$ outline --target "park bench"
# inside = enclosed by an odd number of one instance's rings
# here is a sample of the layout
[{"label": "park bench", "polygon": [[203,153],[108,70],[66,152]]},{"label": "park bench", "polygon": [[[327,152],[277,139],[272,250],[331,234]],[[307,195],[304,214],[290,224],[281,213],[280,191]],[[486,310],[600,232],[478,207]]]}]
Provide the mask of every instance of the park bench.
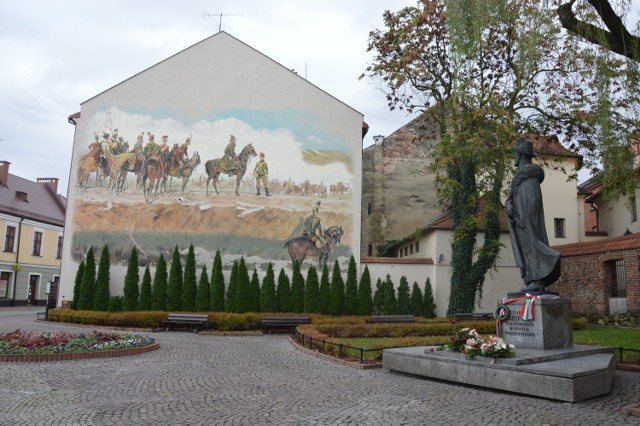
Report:
[{"label": "park bench", "polygon": [[372,315],[371,320],[372,323],[411,323],[416,321],[414,315]]},{"label": "park bench", "polygon": [[199,328],[207,324],[208,322],[208,316],[205,314],[189,314],[169,313],[167,320],[163,321],[167,326],[166,331],[169,331],[172,325],[175,327],[177,325],[194,325],[194,333],[198,332]]},{"label": "park bench", "polygon": [[268,329],[268,333],[270,334],[274,331],[285,331],[290,332],[294,331],[298,325],[310,324],[310,317],[293,317],[275,316],[271,317],[267,316],[261,317],[261,327],[264,329]]},{"label": "park bench", "polygon": [[495,319],[494,314],[492,313],[459,313],[455,315],[455,319],[460,320],[491,320]]}]

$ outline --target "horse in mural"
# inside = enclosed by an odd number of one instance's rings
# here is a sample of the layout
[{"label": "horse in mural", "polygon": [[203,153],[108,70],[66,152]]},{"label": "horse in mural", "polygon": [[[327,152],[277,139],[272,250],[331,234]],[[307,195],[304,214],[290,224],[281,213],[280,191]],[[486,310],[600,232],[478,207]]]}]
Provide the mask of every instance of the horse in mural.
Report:
[{"label": "horse in mural", "polygon": [[171,161],[170,165],[166,167],[162,182],[162,186],[166,192],[166,185],[167,175],[170,179],[169,186],[170,189],[173,177],[177,177],[182,178],[183,182],[182,183],[181,192],[183,192],[194,170],[201,163],[201,159],[197,150],[190,159],[186,161],[182,167],[175,161]]},{"label": "horse in mural", "polygon": [[[142,166],[142,175],[141,182],[145,199],[148,204],[152,202],[152,191],[154,192],[153,197],[157,197],[159,187],[163,177],[163,172],[159,157],[151,156],[145,160]],[[149,185],[147,188],[147,178],[149,181]]]},{"label": "horse in mural", "polygon": [[220,164],[221,160],[220,158],[209,160],[205,163],[205,167],[207,174],[206,195],[209,195],[209,182],[213,180],[213,184],[216,194],[219,194],[217,187],[218,180],[221,173],[227,173],[231,176],[235,174],[236,178],[235,196],[239,196],[240,195],[238,191],[241,181],[247,170],[251,158],[258,156],[252,144],[250,143],[244,147],[238,156],[238,164],[236,168],[228,170],[223,169]]},{"label": "horse in mural", "polygon": [[112,177],[113,177],[108,188],[112,190],[116,194],[117,194],[125,189],[127,175],[130,171],[133,172],[135,167],[136,155],[134,152],[127,152],[115,155],[110,172]]},{"label": "horse in mural", "polygon": [[326,245],[325,249],[317,247],[314,241],[305,236],[294,237],[286,242],[285,246],[288,250],[293,265],[297,259],[300,265],[307,256],[317,256],[319,260],[318,266],[320,271],[327,261],[333,246],[339,245],[344,231],[341,226],[330,226],[323,231],[323,235]]}]

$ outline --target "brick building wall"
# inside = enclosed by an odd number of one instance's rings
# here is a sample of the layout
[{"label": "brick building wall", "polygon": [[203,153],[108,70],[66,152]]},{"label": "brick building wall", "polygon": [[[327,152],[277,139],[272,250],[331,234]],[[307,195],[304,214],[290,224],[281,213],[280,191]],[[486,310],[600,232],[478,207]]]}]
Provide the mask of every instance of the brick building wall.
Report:
[{"label": "brick building wall", "polygon": [[615,261],[623,260],[626,291],[627,297],[627,312],[632,313],[640,313],[640,233],[594,241],[553,247],[562,253],[561,268],[561,279],[549,289],[559,292],[562,297],[571,298],[574,313],[583,314],[590,314],[609,315],[609,303],[612,287],[616,281]]}]

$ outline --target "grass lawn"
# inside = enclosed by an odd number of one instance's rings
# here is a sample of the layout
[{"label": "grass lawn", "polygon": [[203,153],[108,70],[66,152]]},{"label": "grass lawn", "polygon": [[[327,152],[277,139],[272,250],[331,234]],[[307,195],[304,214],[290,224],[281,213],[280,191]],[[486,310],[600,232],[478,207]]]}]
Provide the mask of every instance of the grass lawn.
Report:
[{"label": "grass lawn", "polygon": [[626,349],[636,349],[640,350],[640,329],[632,328],[595,327],[588,326],[586,329],[574,331],[573,340],[575,344],[616,347],[622,347]]}]

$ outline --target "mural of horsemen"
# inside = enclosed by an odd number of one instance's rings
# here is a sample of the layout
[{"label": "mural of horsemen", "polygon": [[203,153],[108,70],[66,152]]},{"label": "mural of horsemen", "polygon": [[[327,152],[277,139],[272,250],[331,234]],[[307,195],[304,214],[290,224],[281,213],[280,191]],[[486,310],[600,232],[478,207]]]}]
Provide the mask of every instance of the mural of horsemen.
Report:
[{"label": "mural of horsemen", "polygon": [[[114,106],[94,113],[87,124],[86,143],[76,147],[74,194],[72,199],[75,206],[72,233],[72,256],[79,262],[89,246],[109,245],[115,259],[127,259],[133,240],[147,262],[155,263],[160,255],[170,253],[178,241],[190,241],[198,248],[204,264],[219,250],[228,260],[224,267],[230,267],[233,259],[242,256],[260,272],[270,262],[289,267],[296,259],[304,268],[316,263],[321,267],[332,257],[345,266],[357,247],[353,210],[360,207],[350,191],[356,180],[353,155],[339,136],[332,136],[331,143],[319,144],[305,127],[264,129],[265,118],[252,122],[246,118],[205,118],[191,123],[172,118],[143,115]],[[307,213],[311,203],[312,215]]]}]

